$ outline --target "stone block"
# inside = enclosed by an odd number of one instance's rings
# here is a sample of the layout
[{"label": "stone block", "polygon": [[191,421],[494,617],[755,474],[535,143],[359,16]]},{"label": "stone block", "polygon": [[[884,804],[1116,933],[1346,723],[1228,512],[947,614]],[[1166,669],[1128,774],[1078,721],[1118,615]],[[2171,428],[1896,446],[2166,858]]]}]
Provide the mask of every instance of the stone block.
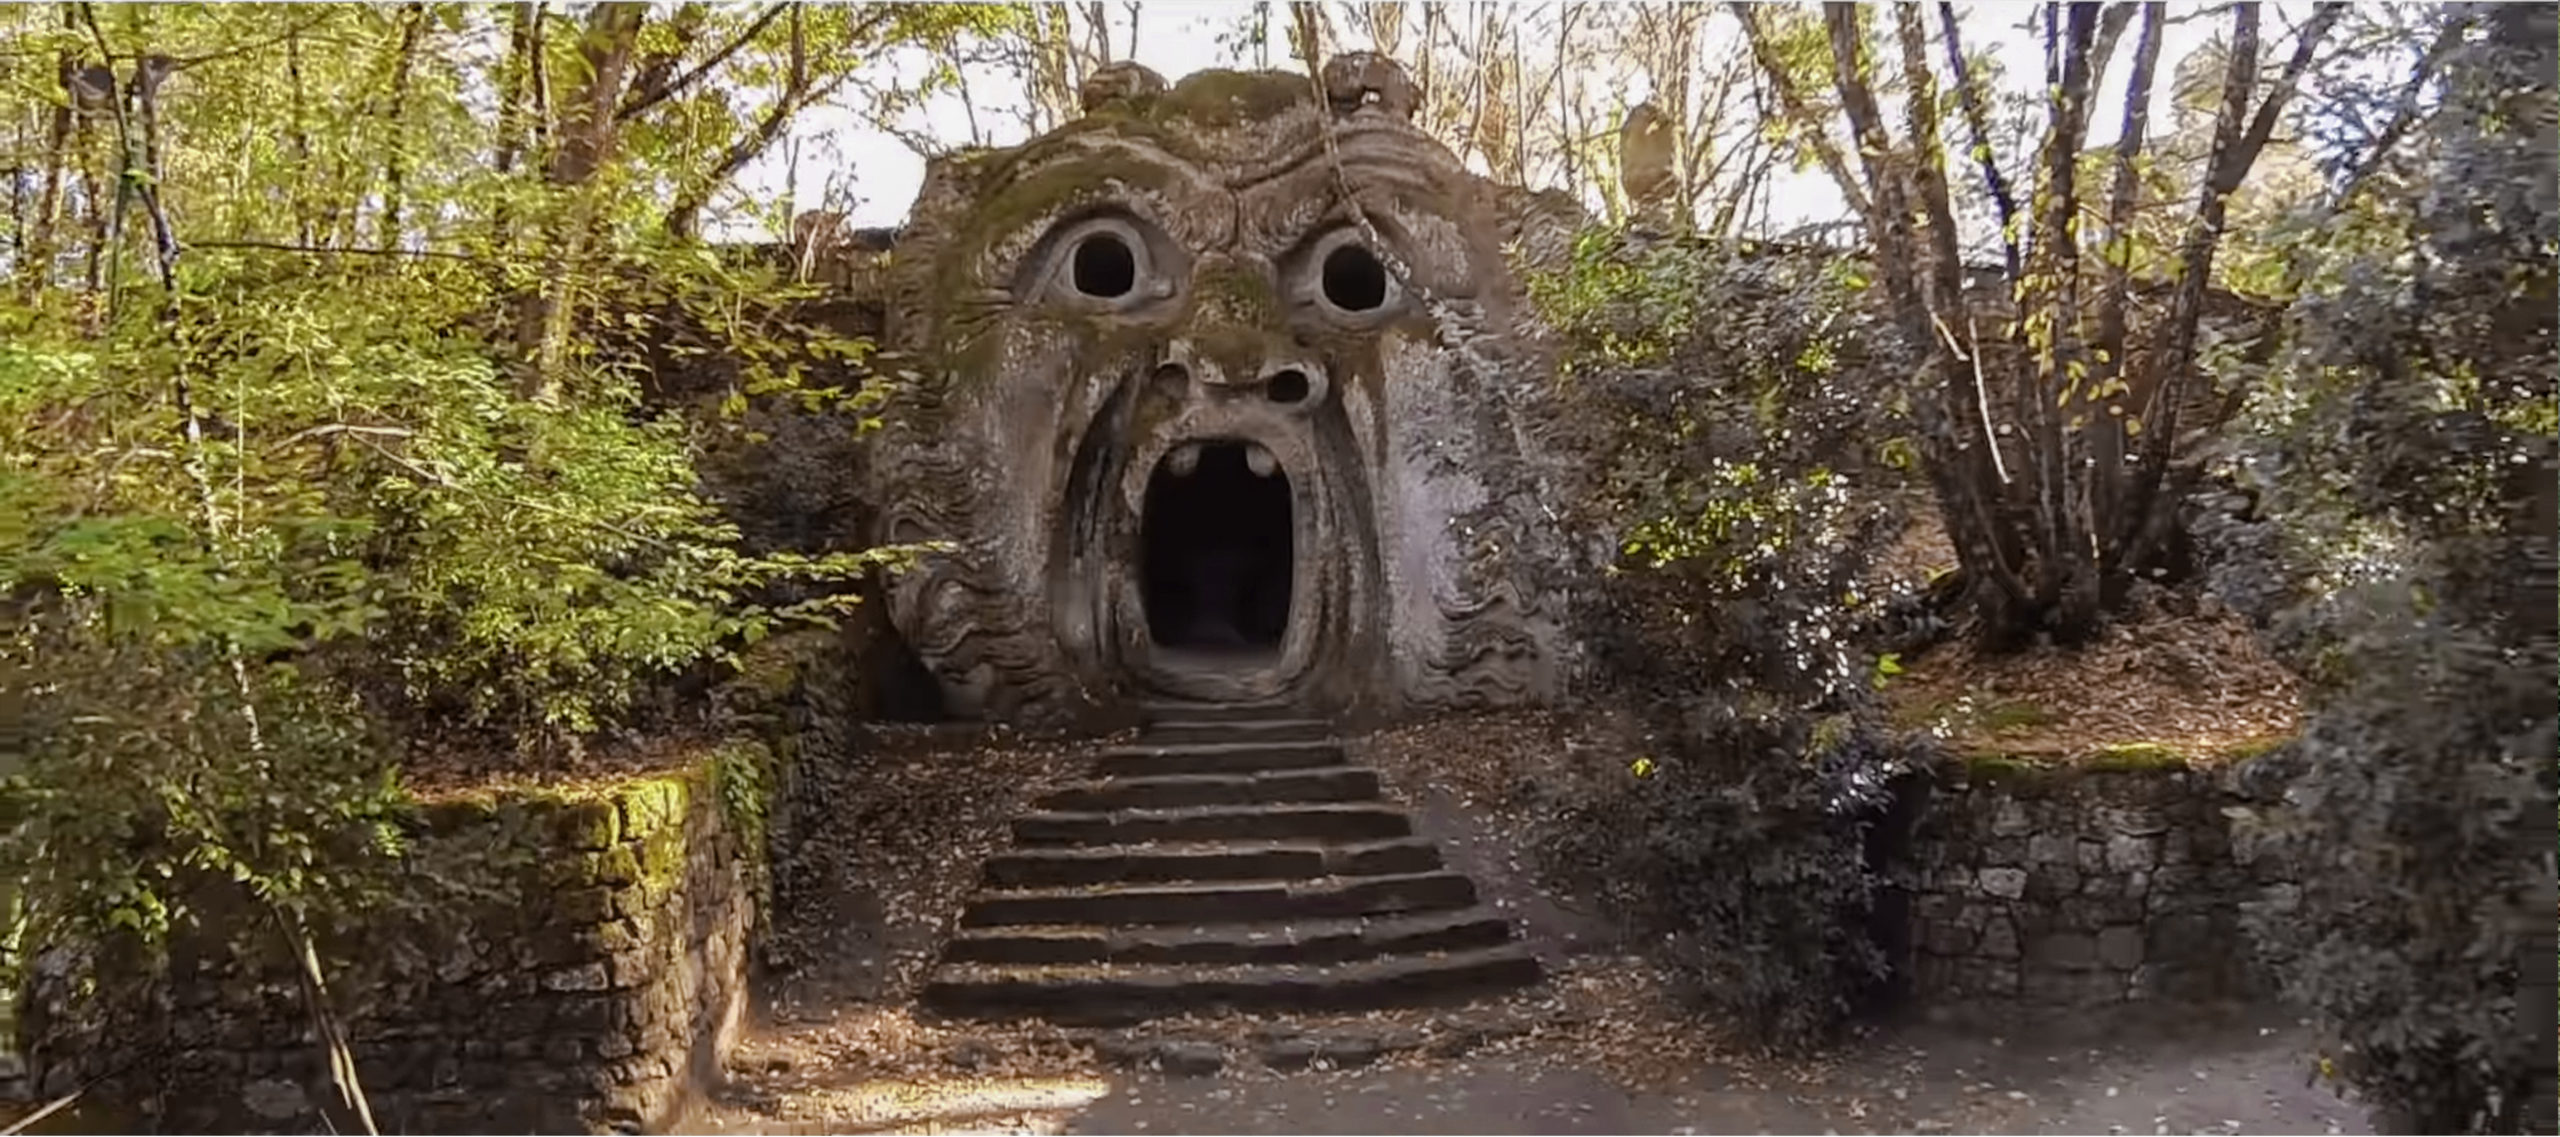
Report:
[{"label": "stone block", "polygon": [[2032,968],[2073,971],[2094,969],[2098,962],[2096,939],[2093,935],[2074,931],[2050,933],[2039,938],[2029,947],[2028,960]]},{"label": "stone block", "polygon": [[2015,923],[2005,915],[1989,920],[1978,944],[1978,950],[1981,955],[1994,960],[2014,960],[2020,956],[2020,945]]},{"label": "stone block", "polygon": [[1956,924],[1944,922],[1937,922],[1927,925],[1924,931],[1923,942],[1927,951],[1942,955],[1961,955],[1969,953],[1974,945],[1975,933]]},{"label": "stone block", "polygon": [[2101,823],[2111,835],[2148,837],[2162,835],[2171,828],[2161,810],[2146,806],[2113,806],[2102,808],[2100,812]]},{"label": "stone block", "polygon": [[2240,944],[2219,942],[2213,920],[2203,913],[2182,912],[2162,915],[2151,921],[2147,937],[2146,958],[2165,963],[2209,959],[2222,952],[2240,950]]},{"label": "stone block", "polygon": [[2096,951],[2099,962],[2106,967],[2118,971],[2129,971],[2140,965],[2144,959],[2145,936],[2144,929],[2136,925],[2116,925],[2101,930],[2096,937]]},{"label": "stone block", "polygon": [[1985,868],[1979,875],[1981,889],[1987,894],[2005,899],[2018,899],[2025,895],[2029,875],[2024,869],[2012,867]]},{"label": "stone block", "polygon": [[630,843],[621,843],[589,857],[586,862],[584,876],[595,883],[616,886],[630,885],[639,879],[641,870],[639,854]]},{"label": "stone block", "polygon": [[562,924],[573,926],[605,923],[613,918],[615,893],[609,888],[599,886],[573,890],[556,896],[553,900],[555,917]]},{"label": "stone block", "polygon": [[613,803],[602,799],[559,802],[550,817],[552,839],[562,848],[584,851],[600,851],[613,846],[621,837],[618,815]]},{"label": "stone block", "polygon": [[2030,871],[2025,896],[2038,899],[2058,898],[2073,895],[2081,889],[2082,881],[2076,870],[2066,865],[2042,865]]},{"label": "stone block", "polygon": [[2027,859],[2031,866],[2071,865],[2076,859],[2075,843],[2069,835],[2055,832],[2040,832],[2029,837]]},{"label": "stone block", "polygon": [[2159,863],[2155,838],[2120,834],[2108,839],[2105,858],[2108,868],[2119,872],[2152,869]]},{"label": "stone block", "polygon": [[563,992],[590,992],[606,990],[610,984],[605,963],[598,961],[559,969],[546,973],[541,980],[541,985],[545,990]]},{"label": "stone block", "polygon": [[2033,822],[2024,806],[2014,798],[2003,797],[1998,804],[1989,830],[1996,837],[2009,837],[2026,835],[2033,827]]},{"label": "stone block", "polygon": [[2078,868],[2085,873],[2102,872],[2106,867],[2104,842],[2092,839],[2082,838],[2076,842]]},{"label": "stone block", "polygon": [[2027,843],[2024,837],[2006,837],[1993,840],[1984,847],[1982,853],[1982,863],[1989,866],[2008,867],[2023,865],[2026,861]]}]

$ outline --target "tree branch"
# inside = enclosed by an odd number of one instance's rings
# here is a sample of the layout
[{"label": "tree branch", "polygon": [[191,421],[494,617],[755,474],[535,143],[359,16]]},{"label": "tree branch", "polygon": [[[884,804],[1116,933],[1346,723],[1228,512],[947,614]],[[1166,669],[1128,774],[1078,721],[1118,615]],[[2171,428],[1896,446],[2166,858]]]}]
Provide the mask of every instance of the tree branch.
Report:
[{"label": "tree branch", "polygon": [[2007,277],[2014,284],[2022,269],[2016,226],[2017,203],[2012,188],[2000,168],[1990,132],[1987,107],[1979,80],[1974,74],[1962,46],[1955,7],[1951,0],[1941,0],[1938,7],[1945,51],[1971,137],[1973,152],[1998,215]]},{"label": "tree branch", "polygon": [[625,122],[689,88],[748,45],[793,5],[778,3],[768,6],[737,36],[714,51],[699,63],[671,80],[638,84],[615,114],[616,122]]},{"label": "tree branch", "polygon": [[1755,5],[1732,0],[1727,5],[1739,21],[1751,52],[1787,119],[1840,189],[1851,208],[1872,231],[1877,220],[1873,203],[1829,136],[1822,120],[1812,112],[1759,24]]},{"label": "tree branch", "polygon": [[2401,139],[2421,117],[2421,103],[2425,87],[2460,43],[2472,22],[2472,12],[2457,7],[2445,17],[2445,24],[2419,59],[2400,92],[2392,118],[2375,137],[2364,156],[2351,169],[2320,214],[2323,220],[2342,214],[2350,206],[2372,176],[2388,158]]}]

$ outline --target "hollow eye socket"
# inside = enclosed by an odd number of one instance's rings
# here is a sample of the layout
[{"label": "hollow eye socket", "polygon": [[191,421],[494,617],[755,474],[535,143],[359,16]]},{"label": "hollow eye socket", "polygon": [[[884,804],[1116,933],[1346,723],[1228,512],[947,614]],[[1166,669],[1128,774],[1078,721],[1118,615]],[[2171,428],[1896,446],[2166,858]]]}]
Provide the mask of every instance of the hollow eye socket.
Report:
[{"label": "hollow eye socket", "polygon": [[1132,309],[1168,295],[1160,234],[1132,217],[1101,216],[1070,222],[1043,240],[1046,249],[1037,284],[1045,296],[1085,309],[1114,312]]},{"label": "hollow eye socket", "polygon": [[1390,298],[1390,283],[1386,267],[1374,253],[1359,244],[1343,243],[1326,253],[1320,264],[1319,286],[1326,301],[1338,309],[1355,314],[1366,314],[1384,307]]},{"label": "hollow eye socket", "polygon": [[1138,274],[1137,254],[1121,235],[1110,232],[1097,232],[1080,237],[1072,248],[1068,269],[1068,283],[1079,295],[1100,300],[1121,300],[1136,289]]}]

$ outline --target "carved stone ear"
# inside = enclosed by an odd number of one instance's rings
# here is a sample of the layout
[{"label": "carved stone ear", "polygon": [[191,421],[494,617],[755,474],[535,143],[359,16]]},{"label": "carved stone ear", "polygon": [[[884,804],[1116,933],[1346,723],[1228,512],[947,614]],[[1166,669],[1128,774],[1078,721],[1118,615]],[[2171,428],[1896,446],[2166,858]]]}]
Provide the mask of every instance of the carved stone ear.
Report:
[{"label": "carved stone ear", "polygon": [[1082,111],[1089,114],[1108,104],[1133,97],[1159,94],[1167,89],[1166,80],[1157,72],[1130,60],[1104,65],[1086,77],[1079,86],[1079,104]]},{"label": "carved stone ear", "polygon": [[1372,108],[1403,120],[1410,120],[1419,98],[1414,84],[1400,64],[1380,53],[1362,51],[1335,55],[1323,68],[1322,81],[1329,102],[1337,115],[1347,115]]}]

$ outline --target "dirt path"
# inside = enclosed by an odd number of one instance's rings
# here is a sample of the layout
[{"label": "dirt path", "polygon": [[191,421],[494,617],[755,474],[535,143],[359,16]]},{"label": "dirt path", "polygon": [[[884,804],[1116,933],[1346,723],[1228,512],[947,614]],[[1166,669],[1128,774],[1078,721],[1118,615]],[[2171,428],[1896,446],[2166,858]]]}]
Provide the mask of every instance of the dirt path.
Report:
[{"label": "dirt path", "polygon": [[[2308,1080],[2313,1044],[2300,1023],[2264,1012],[2114,1014],[2004,1031],[1916,1021],[1877,1030],[1808,1062],[1743,1056],[1669,994],[1666,979],[1614,941],[1605,921],[1535,883],[1504,820],[1486,813],[1503,779],[1499,768],[1471,781],[1452,777],[1454,741],[1436,736],[1405,744],[1434,756],[1426,777],[1396,761],[1396,745],[1366,747],[1454,867],[1470,875],[1550,968],[1548,982],[1493,1004],[1359,1016],[1173,1021],[1085,1034],[1036,1025],[994,1026],[918,1018],[906,1003],[1005,819],[1059,761],[1034,749],[976,746],[965,762],[930,747],[900,750],[812,809],[858,822],[823,826],[809,848],[808,882],[904,881],[903,895],[817,896],[789,935],[811,965],[769,991],[765,1018],[736,1053],[727,1091],[682,1131],[752,1133],[2365,1133],[2364,1111]],[[1265,1064],[1286,1046],[1344,1057],[1286,1073]]]},{"label": "dirt path", "polygon": [[[1591,960],[1544,994],[1489,1008],[1338,1020],[1208,1020],[1085,1035],[1034,1026],[1004,1031],[916,1020],[896,1010],[858,1010],[763,1030],[739,1052],[730,1089],[689,1131],[835,1133],[1891,1133],[2326,1134],[2367,1132],[2363,1110],[2311,1082],[2312,1038],[2299,1023],[2261,1011],[2096,1016],[2009,1035],[1924,1022],[1881,1028],[1808,1062],[1739,1057],[1719,1047],[1709,1030],[1666,1010],[1628,960]],[[1354,1048],[1362,1068],[1277,1071],[1264,1066],[1274,1037],[1385,1040],[1385,1047]],[[1193,1059],[1220,1067],[1213,1073],[1167,1072]]]}]

